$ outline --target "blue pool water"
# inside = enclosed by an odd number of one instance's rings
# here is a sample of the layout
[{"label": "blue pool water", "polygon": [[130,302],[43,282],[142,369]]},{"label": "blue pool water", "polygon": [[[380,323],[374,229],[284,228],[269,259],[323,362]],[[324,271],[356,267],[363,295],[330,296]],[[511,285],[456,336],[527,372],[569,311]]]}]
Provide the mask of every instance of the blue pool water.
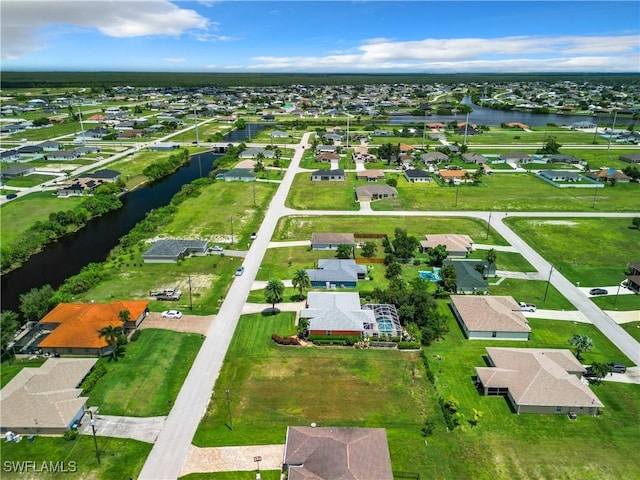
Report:
[{"label": "blue pool water", "polygon": [[433,271],[420,271],[418,272],[421,278],[427,280],[437,282],[441,281],[440,272],[440,268],[434,266]]}]

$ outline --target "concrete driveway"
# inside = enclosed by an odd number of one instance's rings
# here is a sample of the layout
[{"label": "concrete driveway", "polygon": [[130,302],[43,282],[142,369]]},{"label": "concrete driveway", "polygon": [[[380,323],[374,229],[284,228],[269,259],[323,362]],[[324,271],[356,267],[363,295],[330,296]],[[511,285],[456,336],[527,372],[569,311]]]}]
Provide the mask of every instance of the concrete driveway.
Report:
[{"label": "concrete driveway", "polygon": [[[280,445],[263,445],[228,447],[201,448],[191,445],[181,472],[180,477],[192,473],[255,471],[259,469],[264,470],[281,470],[285,444]],[[259,463],[255,461],[257,456],[261,458]]]},{"label": "concrete driveway", "polygon": [[[159,433],[166,419],[166,416],[152,417],[135,417],[113,416],[94,414],[95,421],[96,435],[101,436],[135,439],[147,443],[155,443]],[[90,418],[87,413],[83,418],[82,423],[78,429],[79,434],[89,435],[93,434],[90,422]]]}]

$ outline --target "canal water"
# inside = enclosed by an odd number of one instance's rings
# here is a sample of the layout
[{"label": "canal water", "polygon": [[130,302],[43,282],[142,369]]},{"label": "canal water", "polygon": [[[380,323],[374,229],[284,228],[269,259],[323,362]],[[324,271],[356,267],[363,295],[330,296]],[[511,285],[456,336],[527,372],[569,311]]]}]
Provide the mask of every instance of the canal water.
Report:
[{"label": "canal water", "polygon": [[[607,115],[602,114],[596,117],[576,115],[538,114],[526,112],[494,110],[473,104],[469,97],[465,97],[461,103],[471,106],[473,110],[469,115],[469,123],[479,125],[498,126],[502,123],[519,122],[533,127],[544,126],[548,124],[554,124],[559,126],[572,124],[586,121],[600,125],[613,125],[613,114]],[[402,116],[390,116],[390,125],[416,124],[421,125],[425,122],[425,116]],[[466,114],[454,115],[432,115],[426,117],[426,123],[448,123],[454,120],[461,122],[466,122]],[[633,119],[616,117],[616,126],[622,127],[634,122]]]},{"label": "canal water", "polygon": [[[207,152],[191,156],[189,163],[181,167],[174,173],[154,183],[128,193],[122,197],[123,206],[119,209],[92,220],[80,230],[63,237],[56,242],[47,245],[43,251],[32,256],[19,268],[1,277],[1,308],[18,312],[20,295],[33,288],[49,284],[56,290],[69,277],[78,273],[85,265],[105,261],[109,253],[118,243],[120,238],[129,232],[150,210],[167,205],[173,196],[180,191],[181,187],[202,176],[207,176],[212,169],[216,159],[222,155]],[[224,137],[224,141],[233,142],[242,141],[249,136],[248,128],[233,131]],[[251,127],[252,136],[265,126],[255,124]]]}]

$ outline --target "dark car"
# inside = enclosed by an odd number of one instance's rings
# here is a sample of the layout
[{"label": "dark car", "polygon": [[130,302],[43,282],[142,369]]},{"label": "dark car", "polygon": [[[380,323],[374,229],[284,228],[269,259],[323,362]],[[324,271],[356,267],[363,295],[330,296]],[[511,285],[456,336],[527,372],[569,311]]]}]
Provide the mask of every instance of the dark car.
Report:
[{"label": "dark car", "polygon": [[589,292],[590,295],[607,295],[608,293],[609,292],[605,289],[599,288],[593,288],[595,289],[591,289]]},{"label": "dark car", "polygon": [[6,199],[12,199],[17,198],[18,195],[14,193],[11,193],[6,195]]}]

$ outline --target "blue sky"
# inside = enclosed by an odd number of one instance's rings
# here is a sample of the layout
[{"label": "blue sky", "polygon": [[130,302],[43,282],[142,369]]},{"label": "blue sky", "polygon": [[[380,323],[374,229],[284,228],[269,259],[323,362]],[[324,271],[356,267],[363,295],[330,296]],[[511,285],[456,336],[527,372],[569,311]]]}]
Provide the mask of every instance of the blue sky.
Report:
[{"label": "blue sky", "polygon": [[250,2],[246,1],[82,0],[2,0],[0,6],[2,70],[169,71],[202,72],[423,73],[472,72],[640,72],[640,2],[568,1],[518,2],[346,1]]}]

